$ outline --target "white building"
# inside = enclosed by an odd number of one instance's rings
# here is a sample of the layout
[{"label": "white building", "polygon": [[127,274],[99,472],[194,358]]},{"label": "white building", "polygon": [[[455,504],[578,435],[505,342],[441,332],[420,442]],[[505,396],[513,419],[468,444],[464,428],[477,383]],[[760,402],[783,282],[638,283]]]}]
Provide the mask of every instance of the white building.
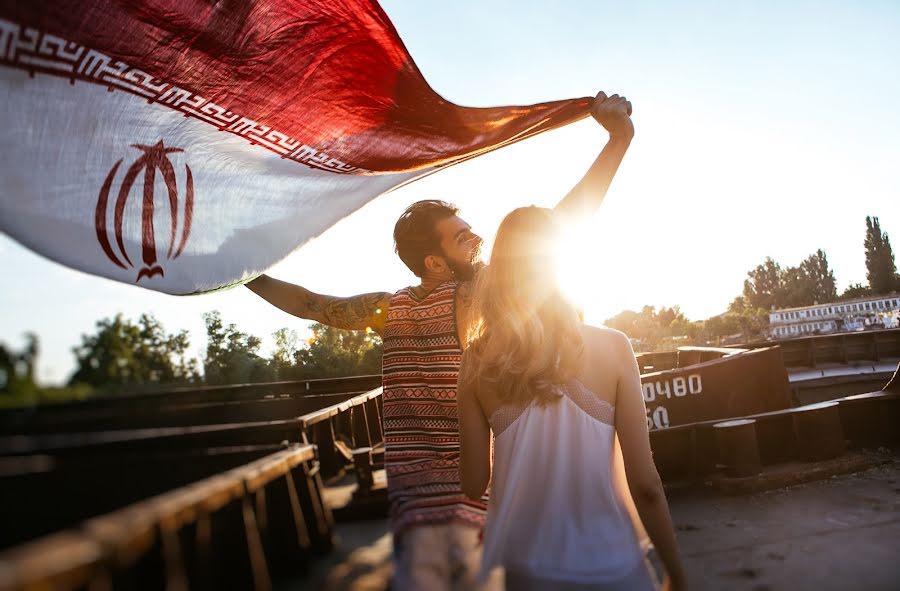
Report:
[{"label": "white building", "polygon": [[877,328],[895,328],[900,326],[900,294],[892,294],[800,307],[774,310],[769,314],[770,334],[774,339],[810,335],[863,330],[868,327]]}]

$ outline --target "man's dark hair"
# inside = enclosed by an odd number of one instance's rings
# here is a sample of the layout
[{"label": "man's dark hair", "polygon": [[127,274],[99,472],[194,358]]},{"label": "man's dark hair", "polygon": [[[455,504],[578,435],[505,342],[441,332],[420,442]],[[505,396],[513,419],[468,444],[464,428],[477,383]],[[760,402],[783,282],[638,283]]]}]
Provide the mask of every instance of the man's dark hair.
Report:
[{"label": "man's dark hair", "polygon": [[408,268],[418,277],[423,277],[425,270],[425,257],[429,255],[442,255],[441,238],[436,229],[436,225],[440,220],[457,215],[459,208],[449,203],[438,200],[423,200],[410,205],[401,215],[394,227],[394,239],[395,251]]}]

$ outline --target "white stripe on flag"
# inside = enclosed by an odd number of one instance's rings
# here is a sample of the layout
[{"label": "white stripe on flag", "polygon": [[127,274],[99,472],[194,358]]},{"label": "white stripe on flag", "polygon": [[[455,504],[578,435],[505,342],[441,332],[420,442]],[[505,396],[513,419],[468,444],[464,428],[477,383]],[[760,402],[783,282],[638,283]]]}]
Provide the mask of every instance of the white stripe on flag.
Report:
[{"label": "white stripe on flag", "polygon": [[[280,156],[269,147],[250,144],[245,137],[219,131],[215,126],[135,95],[97,85],[41,74],[31,77],[25,72],[0,66],[0,112],[4,123],[0,136],[4,151],[0,174],[7,182],[0,195],[0,230],[47,257],[87,272],[173,294],[201,292],[244,280],[258,274],[377,195],[434,169],[404,173],[373,175],[340,174],[318,170]],[[138,165],[122,211],[122,253],[116,238],[115,209],[126,172],[151,147],[162,141],[162,148],[180,150],[164,154],[174,173],[178,222],[173,245],[169,193],[161,165]],[[145,176],[148,167],[154,170],[152,219],[156,266],[163,271],[136,278],[145,266],[143,248]],[[108,256],[100,244],[95,218],[106,179],[111,179],[105,211],[99,218],[113,256]],[[191,226],[182,252],[176,257],[184,231],[188,167],[193,181],[193,206]]]}]

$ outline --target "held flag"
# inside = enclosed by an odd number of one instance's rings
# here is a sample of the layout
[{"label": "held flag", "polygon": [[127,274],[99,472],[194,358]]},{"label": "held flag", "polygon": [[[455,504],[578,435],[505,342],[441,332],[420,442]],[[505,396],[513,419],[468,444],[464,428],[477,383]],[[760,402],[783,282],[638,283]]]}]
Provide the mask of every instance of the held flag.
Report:
[{"label": "held flag", "polygon": [[51,2],[0,1],[0,225],[0,230],[45,257],[87,272],[175,295],[210,291],[249,280],[377,195],[438,169],[587,116],[591,99],[584,98],[525,106],[468,109],[446,101],[428,86],[381,7],[373,0],[55,0]]}]

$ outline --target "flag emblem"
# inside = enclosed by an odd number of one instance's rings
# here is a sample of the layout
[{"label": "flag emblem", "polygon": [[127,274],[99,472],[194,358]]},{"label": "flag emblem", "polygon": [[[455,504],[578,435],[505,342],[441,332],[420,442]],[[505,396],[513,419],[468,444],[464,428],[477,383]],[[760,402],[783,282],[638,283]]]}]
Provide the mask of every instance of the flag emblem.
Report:
[{"label": "flag emblem", "polygon": [[[136,283],[145,277],[150,279],[158,275],[164,277],[164,271],[158,260],[154,221],[155,205],[155,182],[157,170],[166,184],[170,222],[168,248],[166,254],[167,260],[174,260],[181,254],[190,235],[193,213],[194,190],[192,170],[185,163],[186,183],[182,209],[183,215],[179,216],[179,198],[174,167],[167,155],[184,151],[180,148],[168,147],[161,140],[154,145],[132,144],[142,153],[128,168],[121,183],[115,203],[113,216],[115,241],[119,251],[118,256],[110,243],[107,225],[110,192],[118,171],[125,159],[120,159],[109,172],[100,190],[95,211],[95,225],[98,242],[109,260],[122,269],[135,268],[123,241],[123,224],[126,204],[139,175],[143,172],[143,190],[141,196],[141,255],[143,264],[135,279]],[[178,238],[179,217],[181,218],[181,232]]]}]

